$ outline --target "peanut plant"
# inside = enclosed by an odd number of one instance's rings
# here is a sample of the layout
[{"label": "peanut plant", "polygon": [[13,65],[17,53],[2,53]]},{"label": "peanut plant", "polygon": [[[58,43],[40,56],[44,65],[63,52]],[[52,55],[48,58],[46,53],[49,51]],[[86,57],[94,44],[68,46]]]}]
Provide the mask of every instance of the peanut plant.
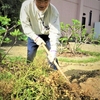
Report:
[{"label": "peanut plant", "polygon": [[[19,29],[18,27],[20,26],[20,21],[15,21],[15,24],[14,25],[10,25],[11,19],[9,18],[6,17],[8,16],[0,16],[0,62],[2,62],[2,61],[6,56],[13,46],[16,44],[17,40],[26,40],[27,38]],[[13,37],[14,37],[14,42],[11,47],[7,52],[8,53],[2,54],[1,49],[3,43],[9,43],[13,41],[7,36],[9,35]]]}]

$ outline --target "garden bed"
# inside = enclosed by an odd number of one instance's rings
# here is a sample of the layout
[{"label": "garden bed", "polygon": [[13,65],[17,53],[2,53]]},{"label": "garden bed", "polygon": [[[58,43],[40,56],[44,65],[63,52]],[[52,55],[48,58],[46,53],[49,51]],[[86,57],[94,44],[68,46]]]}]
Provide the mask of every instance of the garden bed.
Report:
[{"label": "garden bed", "polygon": [[[55,80],[56,79],[58,83],[56,84],[59,84],[63,87],[59,87],[59,91],[56,91],[60,93],[62,89],[64,90],[65,88],[65,90],[68,89],[69,93],[70,96],[74,95],[74,97],[78,98],[76,99],[71,99],[74,100],[90,100],[91,97],[92,99],[93,100],[99,100],[100,98],[100,61],[91,62],[87,63],[81,62],[82,63],[72,62],[66,62],[59,60],[59,63],[62,70],[70,82],[70,86],[69,83],[68,85],[66,80],[66,85],[65,84],[65,83],[61,85],[58,80],[56,76]],[[9,53],[10,56],[21,56],[26,57],[26,53],[27,49],[25,46],[15,46]],[[69,53],[65,54],[67,55],[63,55],[63,54],[58,56],[58,60],[61,56],[62,57],[73,60],[84,60],[89,58],[90,60],[91,56],[86,55],[81,55],[83,54],[79,55],[79,54],[75,56],[73,56]],[[100,51],[100,46],[98,45],[95,46],[87,44],[85,45],[87,46],[83,45],[82,49],[86,50],[87,51],[96,52],[100,52],[99,49]],[[6,87],[7,88],[2,87],[6,90],[8,90],[8,95],[11,90],[12,86],[9,85],[11,83],[12,84],[13,84],[12,80],[8,85],[10,86]],[[6,67],[4,68],[0,68],[0,73],[4,71]],[[3,47],[1,48],[5,50],[5,51],[10,47]],[[61,99],[61,98],[57,100],[67,100],[68,99],[64,99],[64,97]],[[57,74],[53,74],[53,78],[54,77],[58,74],[56,73]],[[2,86],[4,86],[1,83],[2,81],[0,81],[1,87]],[[38,55],[36,58],[37,61],[38,57]],[[5,83],[4,81],[2,82],[6,84],[8,83]],[[41,60],[42,59],[38,60],[41,61]],[[59,74],[58,77],[59,79]],[[62,92],[65,93],[64,91]]]}]

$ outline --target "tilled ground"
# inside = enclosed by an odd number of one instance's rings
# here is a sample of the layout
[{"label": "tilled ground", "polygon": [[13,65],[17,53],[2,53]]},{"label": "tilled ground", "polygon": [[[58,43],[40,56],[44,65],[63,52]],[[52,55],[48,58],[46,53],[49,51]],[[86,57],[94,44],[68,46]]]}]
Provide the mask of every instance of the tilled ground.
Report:
[{"label": "tilled ground", "polygon": [[96,98],[93,100],[100,100],[100,69],[94,70],[87,70],[89,71],[85,70],[81,70],[75,69],[73,67],[73,70],[69,70],[65,71],[65,73],[71,83],[71,86],[74,91],[80,91],[81,94],[81,92],[93,98]]}]

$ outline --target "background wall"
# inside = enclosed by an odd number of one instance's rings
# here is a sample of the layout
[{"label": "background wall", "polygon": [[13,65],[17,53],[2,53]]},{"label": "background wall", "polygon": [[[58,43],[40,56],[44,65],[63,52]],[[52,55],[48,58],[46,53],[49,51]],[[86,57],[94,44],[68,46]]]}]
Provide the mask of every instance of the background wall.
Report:
[{"label": "background wall", "polygon": [[[65,23],[66,24],[72,24],[72,19],[77,19],[81,21],[82,23],[82,17],[86,18],[85,19],[85,26],[88,30],[86,31],[89,33],[91,29],[92,28],[94,27],[94,23],[97,22],[99,22],[100,20],[100,1],[96,0],[51,0],[51,4],[52,2],[56,7],[58,10],[60,14],[60,21]],[[89,18],[91,10],[92,12],[91,21],[91,25],[89,25],[90,17]],[[84,13],[85,15],[82,14]]]}]

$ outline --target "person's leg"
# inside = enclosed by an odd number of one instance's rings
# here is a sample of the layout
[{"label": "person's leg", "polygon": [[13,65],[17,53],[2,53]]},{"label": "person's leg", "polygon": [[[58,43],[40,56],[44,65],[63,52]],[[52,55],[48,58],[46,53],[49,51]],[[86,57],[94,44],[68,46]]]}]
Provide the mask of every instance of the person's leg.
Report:
[{"label": "person's leg", "polygon": [[27,51],[27,63],[29,63],[33,61],[35,56],[36,56],[36,54],[38,46],[32,39],[28,38]]}]

